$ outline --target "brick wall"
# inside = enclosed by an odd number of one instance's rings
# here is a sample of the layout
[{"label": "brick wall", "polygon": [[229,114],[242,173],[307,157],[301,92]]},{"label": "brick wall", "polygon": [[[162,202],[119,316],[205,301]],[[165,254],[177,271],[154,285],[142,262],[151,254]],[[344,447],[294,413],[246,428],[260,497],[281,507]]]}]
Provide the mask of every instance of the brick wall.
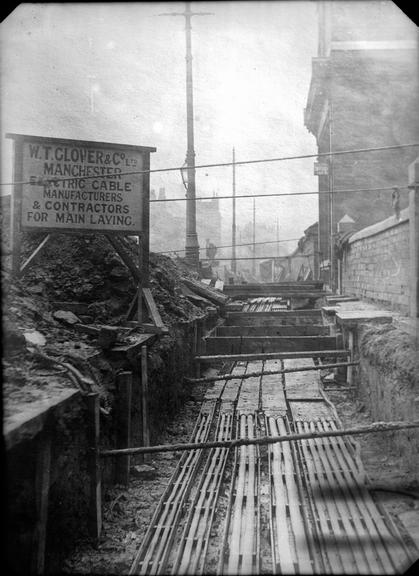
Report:
[{"label": "brick wall", "polygon": [[398,222],[394,216],[366,228],[354,234],[344,248],[342,262],[342,287],[345,294],[366,298],[391,307],[404,313],[408,313],[409,309],[409,227],[408,210],[404,209]]}]

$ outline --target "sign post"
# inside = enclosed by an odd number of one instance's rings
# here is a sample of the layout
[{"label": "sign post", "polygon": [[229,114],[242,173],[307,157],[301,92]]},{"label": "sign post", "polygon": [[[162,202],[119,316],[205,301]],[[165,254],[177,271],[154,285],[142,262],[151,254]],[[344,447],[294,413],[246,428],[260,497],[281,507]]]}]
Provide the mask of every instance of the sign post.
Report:
[{"label": "sign post", "polygon": [[409,179],[409,206],[410,256],[409,260],[410,264],[410,316],[412,327],[413,336],[415,341],[416,350],[419,350],[419,158],[415,158],[417,159],[409,165],[408,175]]}]

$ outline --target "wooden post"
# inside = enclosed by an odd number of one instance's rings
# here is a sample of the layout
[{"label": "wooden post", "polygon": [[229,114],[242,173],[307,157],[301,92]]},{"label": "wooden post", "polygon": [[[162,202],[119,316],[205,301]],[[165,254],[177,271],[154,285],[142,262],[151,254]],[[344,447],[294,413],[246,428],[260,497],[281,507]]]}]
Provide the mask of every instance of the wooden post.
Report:
[{"label": "wooden post", "polygon": [[196,318],[193,323],[193,354],[194,358],[197,354],[198,356],[198,329],[197,325],[198,321]]},{"label": "wooden post", "polygon": [[142,346],[141,351],[141,371],[142,393],[142,407],[143,441],[143,446],[150,446],[149,429],[148,406],[148,397],[149,393],[148,386],[147,356],[147,346]]},{"label": "wooden post", "polygon": [[410,269],[410,316],[412,328],[412,332],[415,340],[415,348],[419,350],[419,281],[418,277],[419,275],[419,156],[414,162],[409,165],[409,186],[410,190],[409,195],[409,239],[410,253],[409,257]]},{"label": "wooden post", "polygon": [[[147,172],[142,175],[143,180],[142,193],[143,227],[142,230],[142,260],[139,268],[142,279],[143,288],[149,288],[149,244],[150,240],[149,236],[150,224],[150,173]],[[148,153],[143,155],[143,171],[150,171],[150,154]]]},{"label": "wooden post", "polygon": [[41,432],[37,441],[37,455],[36,470],[35,489],[36,493],[35,498],[36,502],[37,520],[35,528],[33,553],[32,562],[32,569],[34,574],[44,574],[45,568],[45,558],[47,531],[48,513],[51,463],[51,435],[47,432]]},{"label": "wooden post", "polygon": [[137,300],[137,320],[139,325],[141,325],[143,321],[143,316],[142,311],[144,279],[142,269],[143,271],[143,242],[142,237],[143,236],[139,235],[138,240],[138,249],[139,271],[140,271],[138,283]]},{"label": "wooden post", "polygon": [[10,221],[11,229],[11,246],[12,260],[11,265],[12,269],[12,273],[15,277],[19,277],[20,271],[21,239],[22,199],[23,185],[18,183],[22,181],[23,175],[23,138],[15,137],[13,142],[14,150],[14,159],[13,182],[17,182],[13,187],[11,202],[11,217]]},{"label": "wooden post", "polygon": [[[352,329],[348,329],[348,348],[350,352],[350,362],[354,362],[354,333]],[[348,386],[353,386],[353,366],[349,366],[348,365],[346,375],[347,373],[347,377],[346,379]]]},{"label": "wooden post", "polygon": [[91,393],[87,395],[88,416],[89,420],[88,425],[88,442],[90,454],[88,467],[90,478],[90,491],[89,514],[88,522],[89,524],[89,533],[97,546],[101,534],[102,524],[101,487],[100,450],[99,442],[100,440],[100,405],[98,393]]},{"label": "wooden post", "polygon": [[[117,444],[118,448],[127,448],[131,446],[131,416],[132,394],[132,373],[127,371],[118,374],[116,379],[117,395]],[[126,456],[118,460],[115,467],[115,479],[116,483],[127,485],[129,484],[130,456]]]}]

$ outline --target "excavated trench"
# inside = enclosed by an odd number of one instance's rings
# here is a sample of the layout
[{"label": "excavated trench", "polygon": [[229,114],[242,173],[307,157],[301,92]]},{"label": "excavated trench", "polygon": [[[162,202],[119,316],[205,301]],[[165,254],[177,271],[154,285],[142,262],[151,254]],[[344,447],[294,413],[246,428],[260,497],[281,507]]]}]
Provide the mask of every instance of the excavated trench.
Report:
[{"label": "excavated trench", "polygon": [[[7,564],[11,573],[28,574],[40,561],[48,574],[61,571],[63,562],[77,544],[89,539],[89,521],[88,517],[90,484],[89,417],[86,401],[86,392],[98,392],[100,403],[100,441],[103,448],[115,447],[118,440],[118,393],[116,387],[119,373],[132,373],[132,444],[143,443],[141,391],[141,343],[147,335],[148,415],[148,433],[153,444],[165,434],[168,439],[189,430],[187,426],[172,420],[182,406],[196,412],[195,402],[183,380],[185,375],[193,375],[193,358],[198,332],[216,321],[216,308],[213,303],[191,292],[187,298],[185,281],[193,282],[196,277],[184,266],[175,264],[168,258],[150,255],[150,289],[168,333],[144,335],[141,330],[121,327],[136,289],[128,271],[105,238],[59,236],[45,248],[39,260],[21,281],[12,279],[8,270],[8,257],[3,259],[3,371],[4,431],[7,454],[8,551]],[[115,462],[107,461],[102,464],[103,499],[112,498],[116,477]],[[30,236],[23,243],[24,255],[29,255],[38,241]],[[170,470],[171,458],[162,459],[163,469]],[[114,516],[123,501],[122,496],[111,511]],[[45,555],[37,554],[42,541]],[[144,498],[146,502],[155,495],[153,491]],[[46,495],[39,492],[41,484]]]},{"label": "excavated trench", "polygon": [[[49,501],[47,516],[45,572],[128,574],[145,541],[161,498],[183,467],[184,456],[177,452],[132,457],[129,487],[115,484],[115,460],[105,459],[102,464],[102,532],[97,545],[90,539],[86,512],[89,505],[88,431],[85,400],[58,363],[52,366],[33,350],[37,350],[61,363],[70,363],[90,378],[101,398],[101,448],[115,447],[118,430],[113,411],[116,395],[114,380],[121,371],[141,372],[138,355],[110,354],[108,347],[99,345],[98,334],[80,333],[56,311],[74,312],[83,325],[119,324],[136,286],[110,248],[95,240],[79,238],[76,242],[60,242],[63,258],[55,262],[57,246],[51,248],[22,282],[11,283],[4,301],[4,329],[9,345],[4,354],[6,421],[13,424],[8,454],[9,544],[9,566],[14,573],[28,573],[39,536],[39,510],[43,508],[34,491],[39,481],[39,457],[45,445],[45,431],[51,440]],[[302,379],[281,377],[279,383],[286,395],[285,413],[281,401],[272,414],[278,381],[240,380],[240,371],[262,367],[260,360],[241,367],[238,363],[200,364],[206,375],[238,370],[238,379],[229,381],[220,389],[210,383],[189,384],[183,377],[195,375],[194,355],[268,353],[280,348],[292,356],[278,360],[281,367],[303,362],[313,345],[329,350],[342,347],[342,336],[324,326],[318,311],[305,314],[306,322],[272,321],[282,308],[266,309],[266,319],[260,327],[252,316],[256,309],[248,304],[246,323],[227,320],[214,330],[219,321],[216,308],[181,282],[189,273],[175,268],[169,259],[153,258],[151,264],[151,288],[169,335],[153,337],[147,344],[151,444],[182,443],[190,439],[209,397],[214,407],[208,425],[208,438],[274,433],[293,420],[314,419],[319,412],[319,399],[299,397]],[[258,466],[244,484],[259,495],[253,504],[244,491],[245,516],[232,505],[238,494],[236,475],[242,464],[237,451],[218,451],[213,471],[211,460],[199,459],[178,515],[180,524],[175,526],[165,566],[174,573],[217,572],[269,573],[281,570],[282,556],[272,548],[272,534],[281,533],[282,514],[272,515],[272,487],[278,491],[276,461],[304,461],[304,452],[280,454],[264,445],[257,450],[246,449],[246,475],[254,465]],[[417,473],[409,464],[407,445],[414,446],[415,435],[392,434],[389,440],[376,434],[360,437],[364,467],[377,489],[372,495],[374,501],[384,503],[409,553],[418,554],[405,523],[415,530]],[[329,391],[343,425],[372,421],[376,416],[367,397],[379,398],[380,362],[366,340],[356,391]],[[196,525],[190,514],[198,505],[200,496],[208,492],[214,500],[197,526],[205,535],[200,549],[188,534]],[[304,566],[307,561],[314,572],[323,567],[320,552],[310,544],[309,556],[304,558],[295,546],[290,548],[291,566]],[[132,398],[132,445],[142,443],[140,388],[136,386]],[[45,412],[48,416],[37,421],[30,410],[40,402],[51,406],[57,394],[67,395],[65,401]],[[298,483],[285,486],[289,498],[296,489],[302,497],[299,507],[314,500]],[[242,523],[246,536],[238,549],[231,549],[231,536]],[[399,407],[405,405],[415,385],[400,385]],[[298,514],[287,502],[284,509],[287,522],[299,526]],[[293,359],[291,337],[299,339],[301,359]],[[388,379],[406,383],[405,375],[394,375],[387,362]],[[191,542],[193,562],[188,565],[185,559]],[[213,484],[208,488],[197,483],[211,477]],[[197,344],[204,333],[206,350]],[[399,413],[400,417],[412,418],[412,412]],[[19,425],[22,413],[26,418],[24,428]],[[246,523],[254,527],[251,532],[245,530]],[[371,387],[364,376],[371,378]]]},{"label": "excavated trench", "polygon": [[[105,505],[105,529],[99,548],[83,547],[65,563],[68,573],[86,572],[149,573],[232,573],[276,573],[281,572],[342,573],[349,565],[362,573],[390,573],[403,571],[418,555],[412,536],[401,519],[415,510],[416,497],[414,476],[406,476],[400,486],[400,462],[382,435],[363,435],[361,442],[363,464],[373,491],[366,492],[362,483],[352,487],[353,474],[363,476],[354,442],[333,443],[337,459],[346,459],[345,465],[335,469],[328,442],[320,448],[311,442],[287,449],[278,447],[242,448],[238,450],[216,449],[205,453],[160,454],[146,457],[150,468],[140,468],[128,491],[115,492]],[[166,435],[161,440],[168,443],[195,440],[261,436],[283,432],[291,425],[296,430],[312,429],[314,422],[325,422],[320,426],[352,425],[371,421],[371,416],[361,410],[353,391],[331,391],[327,393],[337,408],[329,412],[330,400],[323,404],[323,396],[318,394],[318,379],[302,374],[275,376],[241,379],[240,374],[259,367],[258,361],[218,365],[217,369],[224,374],[231,368],[238,378],[223,382],[195,384],[191,389],[191,396],[169,429],[178,433]],[[302,364],[301,359],[269,360],[266,369]],[[223,343],[219,351],[213,341],[209,351],[238,354],[235,342],[228,351]],[[377,444],[386,450],[386,461],[377,467]],[[227,329],[229,320],[209,334],[208,338],[217,337]],[[329,516],[323,520],[320,513],[318,489]],[[351,543],[348,549],[338,540],[334,543],[327,538],[339,538],[340,534]],[[279,381],[284,386],[285,398],[277,394]],[[350,495],[353,490],[363,497],[352,501]],[[297,462],[305,472],[296,475],[295,468]],[[316,485],[323,474],[328,483]],[[380,525],[380,535],[374,536],[374,527]],[[121,521],[132,524],[121,531]],[[388,535],[381,545],[374,540]],[[299,340],[304,350],[307,341]],[[370,544],[372,553],[364,552]],[[344,470],[350,462],[351,472]]]}]

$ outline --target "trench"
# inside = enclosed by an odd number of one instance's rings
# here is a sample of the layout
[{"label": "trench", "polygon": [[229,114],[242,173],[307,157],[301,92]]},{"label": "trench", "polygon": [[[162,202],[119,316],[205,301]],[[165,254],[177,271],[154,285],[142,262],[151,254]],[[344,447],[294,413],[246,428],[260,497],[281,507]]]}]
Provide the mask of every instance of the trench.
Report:
[{"label": "trench", "polygon": [[[394,433],[389,440],[377,434],[360,440],[373,481],[379,477],[382,481],[370,490],[365,486],[365,469],[359,458],[359,446],[353,439],[311,440],[289,444],[148,455],[130,457],[129,485],[116,481],[117,459],[102,459],[102,528],[100,538],[93,542],[88,527],[89,488],[86,418],[83,402],[78,398],[70,420],[62,419],[55,433],[52,459],[55,463],[51,483],[45,572],[135,574],[190,574],[344,573],[348,565],[358,573],[401,573],[418,555],[417,548],[399,516],[415,510],[414,476],[401,487],[396,476],[407,455],[399,453],[408,433]],[[369,384],[355,379],[374,369],[363,356],[361,365],[349,387],[345,368],[292,372],[294,368],[348,361],[347,336],[325,317],[321,309],[291,310],[277,297],[250,298],[238,311],[236,303],[226,307],[223,317],[206,318],[198,330],[196,321],[185,323],[148,348],[149,383],[150,444],[165,444],[258,437],[308,431],[339,429],[354,422],[365,422],[357,400],[368,390],[376,402],[379,387],[377,374]],[[28,509],[36,463],[32,443],[22,443],[10,461],[21,481],[13,489],[28,526],[36,524],[37,504]],[[25,555],[17,552],[33,545],[33,534],[29,530],[9,545],[19,573],[25,573]],[[144,443],[141,426],[141,398],[133,393],[131,446]],[[101,448],[115,447],[118,423],[101,417]],[[201,377],[231,373],[231,379],[193,383],[199,363]],[[389,459],[376,467],[377,443],[392,462],[392,472],[388,473]],[[244,377],[246,373],[277,371],[292,370],[287,373]],[[16,515],[16,532],[22,516]],[[134,365],[134,374],[142,368]]]},{"label": "trench", "polygon": [[[409,533],[389,510],[388,499],[377,497],[377,490],[369,490],[365,483],[366,473],[353,438],[326,439],[256,447],[246,446],[233,450],[222,448],[173,455],[169,473],[165,454],[146,457],[157,474],[130,487],[122,510],[132,512],[132,541],[106,554],[106,547],[86,554],[95,567],[110,572],[141,574],[164,574],[367,573],[401,573],[417,558],[418,551]],[[337,411],[335,404],[354,405],[355,386],[348,390],[345,369],[263,375],[244,379],[246,372],[281,369],[304,365],[328,364],[346,358],[342,336],[324,322],[320,310],[278,315],[276,327],[271,319],[276,317],[263,298],[263,312],[272,312],[266,329],[263,316],[228,314],[224,322],[207,333],[199,355],[204,374],[231,373],[232,379],[194,385],[186,411],[189,424],[170,441],[205,441],[275,435],[279,433],[335,430],[342,427],[341,412],[345,417],[345,409]],[[274,353],[280,349],[277,359],[230,360],[222,358],[208,370],[206,357]],[[153,510],[142,508],[145,491],[158,485]],[[83,563],[74,559],[66,564],[69,572],[83,571]],[[334,374],[332,386],[321,378]],[[257,303],[253,302],[253,312],[257,312]]]}]

